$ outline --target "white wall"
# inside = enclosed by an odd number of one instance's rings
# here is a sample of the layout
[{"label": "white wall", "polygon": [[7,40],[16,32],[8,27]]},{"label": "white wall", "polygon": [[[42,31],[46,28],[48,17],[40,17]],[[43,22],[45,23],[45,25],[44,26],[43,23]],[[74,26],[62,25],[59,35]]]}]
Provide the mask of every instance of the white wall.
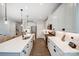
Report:
[{"label": "white wall", "polygon": [[74,8],[73,4],[63,4],[50,16],[46,22],[46,27],[49,23],[50,24],[54,25],[52,26],[55,27],[55,30],[61,30],[63,28],[67,29],[65,30],[69,32],[74,32],[74,24],[75,26],[74,21],[75,21],[74,18]]},{"label": "white wall", "polygon": [[8,24],[5,24],[3,19],[0,18],[0,34],[7,35],[15,35],[16,31],[15,30],[15,22],[9,21],[8,20]]},{"label": "white wall", "polygon": [[10,20],[9,27],[10,31],[10,35],[15,35],[16,33],[16,23],[11,21]]},{"label": "white wall", "polygon": [[76,5],[76,10],[75,8],[76,12],[75,16],[76,15],[75,21],[76,20],[75,28],[75,32],[78,33],[79,33],[79,4]]}]

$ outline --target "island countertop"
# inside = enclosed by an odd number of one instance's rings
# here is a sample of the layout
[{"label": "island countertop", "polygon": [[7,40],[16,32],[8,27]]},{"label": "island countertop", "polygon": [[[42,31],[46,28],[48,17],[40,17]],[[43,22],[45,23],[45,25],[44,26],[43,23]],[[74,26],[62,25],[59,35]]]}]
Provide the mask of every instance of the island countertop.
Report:
[{"label": "island countertop", "polygon": [[30,40],[32,39],[33,35],[32,33],[30,37],[31,38],[29,38],[25,40],[22,39],[22,36],[17,37],[11,40],[4,42],[0,44],[0,52],[21,52],[25,46],[29,41]]},{"label": "island countertop", "polygon": [[59,38],[55,37],[49,37],[51,36],[47,37],[56,44],[64,53],[78,53],[79,55],[79,50],[71,48],[68,44],[68,42],[62,42]]}]

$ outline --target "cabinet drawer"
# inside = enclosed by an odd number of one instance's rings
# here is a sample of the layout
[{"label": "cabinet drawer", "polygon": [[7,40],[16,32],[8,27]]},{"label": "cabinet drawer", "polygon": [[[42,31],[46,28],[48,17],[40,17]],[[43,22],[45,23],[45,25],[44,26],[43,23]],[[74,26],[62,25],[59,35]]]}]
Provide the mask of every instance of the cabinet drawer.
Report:
[{"label": "cabinet drawer", "polygon": [[33,40],[30,40],[28,46],[27,44],[28,54],[29,56],[32,49],[33,44]]},{"label": "cabinet drawer", "polygon": [[53,42],[53,46],[55,50],[56,48],[57,54],[58,55],[62,56],[63,54],[62,50]]},{"label": "cabinet drawer", "polygon": [[59,56],[63,55],[63,53],[60,48],[53,43],[53,47],[56,51],[57,55]]},{"label": "cabinet drawer", "polygon": [[49,43],[48,44],[48,48],[51,55],[53,55],[54,52],[53,49],[52,45]]},{"label": "cabinet drawer", "polygon": [[22,51],[21,54],[23,56],[29,56],[32,48],[33,43],[31,39],[28,43],[27,45],[26,43],[26,45]]}]

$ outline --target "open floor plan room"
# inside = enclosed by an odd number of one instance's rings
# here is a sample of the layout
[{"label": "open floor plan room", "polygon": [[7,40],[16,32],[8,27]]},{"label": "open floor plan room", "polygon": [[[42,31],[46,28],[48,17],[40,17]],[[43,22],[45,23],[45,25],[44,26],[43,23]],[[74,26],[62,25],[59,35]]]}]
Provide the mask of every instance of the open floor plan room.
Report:
[{"label": "open floor plan room", "polygon": [[0,56],[79,56],[79,3],[0,3]]}]

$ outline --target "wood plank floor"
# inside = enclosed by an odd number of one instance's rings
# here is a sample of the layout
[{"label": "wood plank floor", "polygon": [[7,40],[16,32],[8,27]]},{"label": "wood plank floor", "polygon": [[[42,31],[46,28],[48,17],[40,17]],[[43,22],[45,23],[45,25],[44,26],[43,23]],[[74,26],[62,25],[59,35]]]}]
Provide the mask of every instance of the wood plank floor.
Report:
[{"label": "wood plank floor", "polygon": [[43,39],[39,39],[41,38],[37,39],[34,41],[34,43],[30,56],[50,56],[50,54],[47,47],[46,46],[45,40]]}]

